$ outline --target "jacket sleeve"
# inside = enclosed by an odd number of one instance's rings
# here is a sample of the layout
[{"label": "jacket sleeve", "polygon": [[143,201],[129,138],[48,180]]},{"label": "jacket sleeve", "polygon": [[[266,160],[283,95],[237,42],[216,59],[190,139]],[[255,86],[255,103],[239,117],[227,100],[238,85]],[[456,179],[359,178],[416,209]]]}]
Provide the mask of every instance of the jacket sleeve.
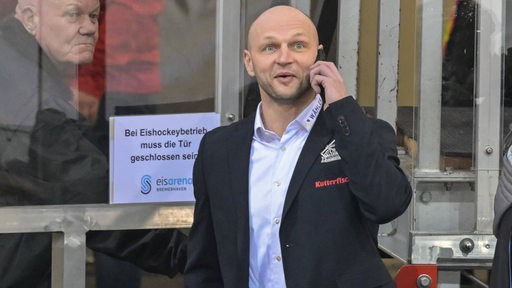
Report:
[{"label": "jacket sleeve", "polygon": [[203,138],[200,145],[198,156],[195,162],[193,172],[195,201],[194,220],[189,236],[189,240],[187,254],[187,263],[184,276],[185,283],[185,287],[196,288],[204,287],[209,288],[223,287],[217,252],[217,245],[213,227],[211,211],[204,174],[203,159],[205,152],[204,148],[208,133]]},{"label": "jacket sleeve", "polygon": [[173,277],[179,273],[183,273],[186,261],[186,256],[187,236],[178,229],[152,229],[150,230],[143,229],[139,230],[107,231],[91,231],[87,233],[87,246],[94,250],[132,263],[149,272],[165,275]]},{"label": "jacket sleeve", "polygon": [[5,205],[46,205],[92,203],[106,203],[108,199],[108,160],[98,147],[86,137],[88,126],[74,119],[70,119],[63,113],[54,109],[44,109],[37,112],[36,121],[33,129],[29,132],[28,162],[17,159],[13,160],[6,164],[7,169],[0,169],[0,194]]},{"label": "jacket sleeve", "polygon": [[494,201],[494,212],[493,229],[493,233],[496,234],[502,217],[504,213],[508,208],[512,202],[512,165],[506,154],[503,160],[503,164],[500,177],[499,179]]},{"label": "jacket sleeve", "polygon": [[401,215],[408,208],[412,195],[412,189],[406,176],[401,169],[396,147],[396,135],[390,124],[382,120],[368,118],[353,97],[347,97],[343,99],[330,104],[326,111],[328,115],[328,122],[335,135],[337,149],[346,166],[350,180],[349,187],[357,199],[361,210],[367,219],[375,223],[381,224],[386,223]]}]

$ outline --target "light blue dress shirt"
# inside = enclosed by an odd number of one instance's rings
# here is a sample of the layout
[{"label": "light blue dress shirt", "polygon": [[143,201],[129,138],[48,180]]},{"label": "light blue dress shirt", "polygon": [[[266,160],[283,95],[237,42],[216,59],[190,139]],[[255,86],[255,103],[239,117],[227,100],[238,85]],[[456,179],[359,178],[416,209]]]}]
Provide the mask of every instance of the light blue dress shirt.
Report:
[{"label": "light blue dress shirt", "polygon": [[300,153],[312,127],[323,105],[321,98],[318,94],[315,99],[311,102],[297,118],[289,124],[281,139],[274,132],[266,130],[261,119],[261,103],[257,108],[252,146],[250,158],[249,183],[250,259],[249,288],[286,288],[282,260],[279,233],[284,203],[289,184]]}]

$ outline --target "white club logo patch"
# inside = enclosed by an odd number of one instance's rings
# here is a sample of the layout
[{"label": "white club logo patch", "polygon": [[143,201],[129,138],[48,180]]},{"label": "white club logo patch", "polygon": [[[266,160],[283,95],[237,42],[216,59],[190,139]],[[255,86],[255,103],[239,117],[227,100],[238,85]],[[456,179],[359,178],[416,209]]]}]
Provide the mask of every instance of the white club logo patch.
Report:
[{"label": "white club logo patch", "polygon": [[334,161],[341,160],[341,158],[335,148],[335,140],[332,141],[332,142],[327,145],[321,153],[322,159],[321,158],[321,163],[326,163]]}]

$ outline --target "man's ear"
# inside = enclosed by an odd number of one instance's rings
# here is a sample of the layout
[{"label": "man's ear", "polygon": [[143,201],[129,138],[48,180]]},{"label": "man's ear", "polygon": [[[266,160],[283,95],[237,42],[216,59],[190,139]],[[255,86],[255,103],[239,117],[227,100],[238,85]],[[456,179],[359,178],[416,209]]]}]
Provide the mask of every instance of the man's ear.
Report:
[{"label": "man's ear", "polygon": [[253,67],[252,58],[248,50],[244,50],[243,55],[245,67],[247,72],[250,77],[254,77],[255,75]]},{"label": "man's ear", "polygon": [[22,7],[18,5],[16,8],[16,12],[15,16],[22,24],[29,33],[33,35],[35,34],[37,29],[38,23],[38,17],[35,9],[36,8],[29,5],[25,5]]}]

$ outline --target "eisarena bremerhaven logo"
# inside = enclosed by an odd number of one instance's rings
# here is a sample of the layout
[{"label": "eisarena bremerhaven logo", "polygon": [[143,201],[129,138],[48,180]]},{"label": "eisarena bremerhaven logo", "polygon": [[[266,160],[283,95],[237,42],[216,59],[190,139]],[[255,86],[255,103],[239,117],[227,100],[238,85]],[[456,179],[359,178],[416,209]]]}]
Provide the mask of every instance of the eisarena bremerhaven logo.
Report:
[{"label": "eisarena bremerhaven logo", "polygon": [[[152,176],[147,174],[141,177],[141,190],[140,190],[142,194],[148,194],[152,191],[163,192],[180,191],[184,191],[188,190],[186,186],[191,186],[193,182],[191,177],[183,177],[179,178],[169,177],[157,177],[154,181]],[[152,189],[154,185],[157,189]]]},{"label": "eisarena bremerhaven logo", "polygon": [[151,187],[152,177],[149,175],[143,175],[141,179],[141,193],[144,194],[148,194],[151,192],[152,186]]}]

